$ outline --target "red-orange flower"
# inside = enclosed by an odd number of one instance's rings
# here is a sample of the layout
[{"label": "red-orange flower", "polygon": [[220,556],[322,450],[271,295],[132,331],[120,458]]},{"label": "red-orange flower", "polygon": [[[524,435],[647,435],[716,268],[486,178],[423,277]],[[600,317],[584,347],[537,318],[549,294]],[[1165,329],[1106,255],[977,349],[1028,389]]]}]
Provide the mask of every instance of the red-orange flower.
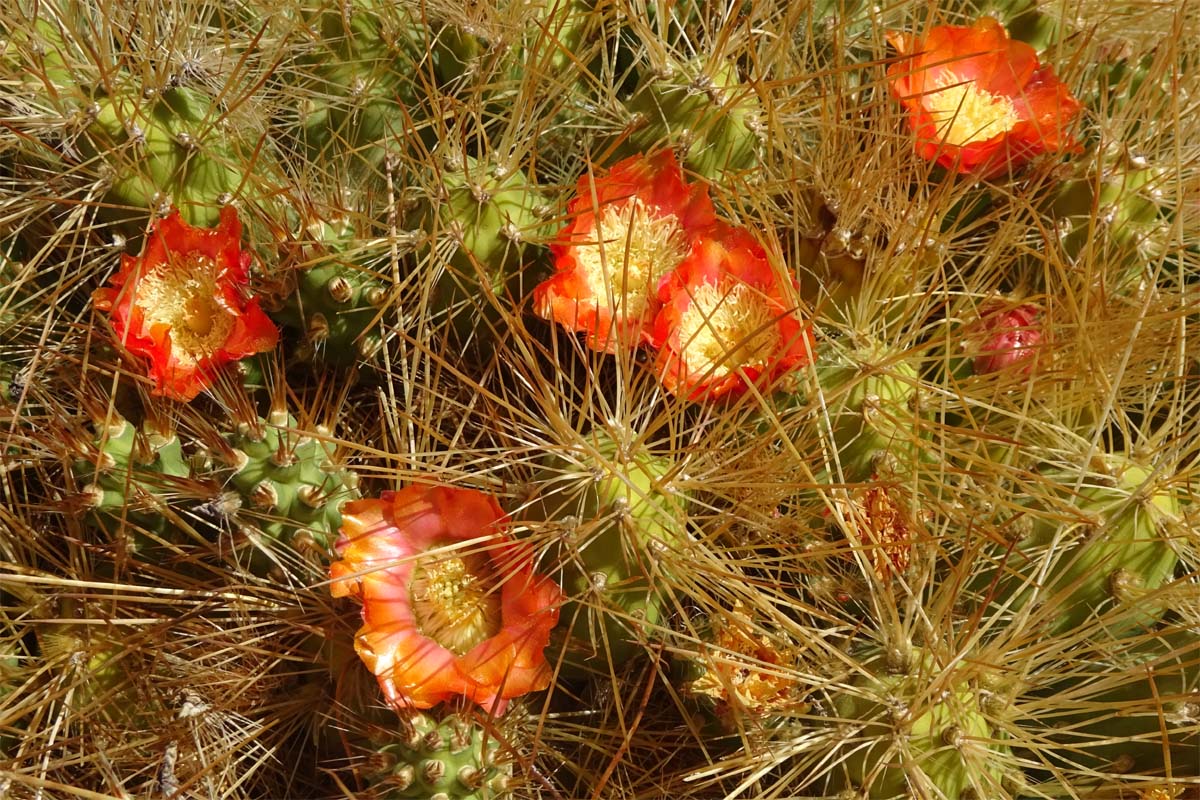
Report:
[{"label": "red-orange flower", "polygon": [[363,601],[363,624],[356,637],[356,651],[376,677],[390,704],[397,708],[427,708],[461,694],[495,713],[501,713],[509,698],[545,688],[552,678],[544,653],[564,595],[551,579],[534,574],[531,550],[503,535],[506,518],[493,497],[478,491],[442,486],[412,486],[397,492],[349,503],[343,511],[343,523],[337,549],[342,559],[331,566],[333,596],[357,595]]},{"label": "red-orange flower", "polygon": [[661,348],[657,365],[667,390],[697,400],[742,392],[752,384],[768,382],[809,362],[813,347],[811,328],[796,315],[797,291],[795,281],[783,279],[770,264],[762,247],[745,231],[721,226],[711,234],[699,237],[690,255],[669,278],[661,293],[664,305],[654,324],[653,342]]},{"label": "red-orange flower", "polygon": [[659,307],[658,292],[663,281],[688,253],[696,234],[716,222],[706,185],[688,185],[672,152],[667,149],[653,156],[638,156],[619,162],[604,177],[583,176],[568,209],[572,221],[560,231],[551,248],[557,272],[534,290],[534,309],[541,316],[574,331],[585,331],[590,348],[612,353],[648,342],[654,317]]},{"label": "red-orange flower", "polygon": [[240,247],[241,224],[233,207],[223,207],[217,228],[195,228],[183,221],[178,209],[157,223],[139,257],[123,256],[121,270],[94,296],[97,307],[111,312],[112,325],[121,342],[133,353],[148,358],[155,393],[183,401],[191,400],[212,383],[216,369],[225,364],[275,347],[279,333],[254,297],[247,296],[251,255]]},{"label": "red-orange flower", "polygon": [[1066,130],[1083,107],[1048,66],[1040,65],[1034,48],[1022,42],[1012,40],[998,21],[986,16],[971,26],[940,26],[932,28],[923,40],[904,32],[889,31],[886,38],[904,56],[888,69],[892,91],[908,109],[920,155],[952,170],[988,177],[1016,169],[1038,153],[1074,150],[1077,145]]}]

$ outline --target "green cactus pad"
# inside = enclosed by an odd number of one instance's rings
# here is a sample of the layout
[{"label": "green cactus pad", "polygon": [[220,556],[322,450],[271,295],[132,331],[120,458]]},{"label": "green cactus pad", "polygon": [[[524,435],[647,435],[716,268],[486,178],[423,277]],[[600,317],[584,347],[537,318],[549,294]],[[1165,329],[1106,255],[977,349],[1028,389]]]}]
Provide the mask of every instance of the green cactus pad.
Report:
[{"label": "green cactus pad", "polygon": [[302,331],[303,350],[300,354],[328,364],[349,365],[371,360],[378,354],[382,341],[379,325],[380,309],[388,298],[390,245],[385,242],[361,238],[348,218],[316,221],[307,228],[312,238],[303,269],[298,274],[296,287],[276,316],[282,324]]},{"label": "green cactus pad", "polygon": [[335,6],[323,5],[305,18],[314,35],[313,46],[300,56],[298,68],[302,98],[298,135],[310,158],[324,162],[343,155],[369,172],[381,172],[388,156],[406,153],[408,137],[415,135],[414,117],[420,116],[418,54],[424,52],[424,33],[403,5],[360,0]]},{"label": "green cactus pad", "polygon": [[1055,761],[1103,771],[1149,775],[1200,775],[1200,631],[1183,629],[1142,639],[1131,647],[1107,649],[1101,658],[1089,659],[1070,680],[1051,687],[1046,693],[1057,701],[1034,721],[1055,745],[1044,750]]},{"label": "green cactus pad", "polygon": [[701,63],[703,62],[672,64],[667,76],[647,74],[628,103],[628,109],[635,117],[634,129],[624,147],[629,154],[654,151],[666,146],[675,147],[688,168],[711,180],[718,180],[725,172],[749,169],[757,164],[760,145],[757,96],[739,83],[736,66],[732,62]]},{"label": "green cactus pad", "polygon": [[940,669],[929,653],[918,650],[902,654],[874,654],[860,661],[861,670],[833,701],[839,726],[839,765],[831,772],[832,791],[854,790],[857,796],[878,800],[890,798],[957,798],[1002,796],[1000,785],[1006,773],[1000,764],[1009,749],[997,744],[988,718],[980,704],[980,696],[964,668]]},{"label": "green cactus pad", "polygon": [[[1167,599],[1154,592],[1171,580],[1180,558],[1171,540],[1171,523],[1181,516],[1178,501],[1171,489],[1156,487],[1156,479],[1149,470],[1122,457],[1109,456],[1106,475],[1084,476],[1082,483],[1067,476],[1060,476],[1060,505],[1037,504],[1031,533],[1016,544],[995,590],[994,603],[1007,603],[1011,612],[1018,613],[1036,597],[1046,613],[1045,634],[1059,634],[1070,631],[1101,615],[1108,635],[1119,636],[1154,623],[1167,608]],[[1043,575],[1040,592],[1029,585]]]},{"label": "green cactus pad", "polygon": [[[344,502],[357,498],[357,476],[336,462],[336,446],[330,440],[331,432],[320,425],[311,434],[296,430],[297,420],[284,412],[272,412],[267,419],[246,426],[227,438],[235,471],[229,481],[243,499],[239,518],[256,533],[283,544],[302,554],[324,559],[328,554],[341,523],[341,507]],[[251,567],[257,571],[269,569],[271,561],[261,542],[251,559]]]},{"label": "green cactus pad", "polygon": [[[836,459],[831,465],[848,481],[864,481],[875,475],[901,473],[928,457],[928,447],[922,430],[918,370],[909,360],[873,346],[867,346],[848,353],[822,353],[813,372],[829,421],[832,445],[836,448]],[[810,387],[809,397],[818,397],[818,388]]]},{"label": "green cactus pad", "polygon": [[82,143],[87,154],[102,160],[112,174],[105,201],[113,215],[132,209],[160,210],[169,204],[179,208],[187,223],[202,227],[216,226],[222,205],[237,194],[244,178],[233,132],[227,131],[215,99],[201,90],[188,87],[170,87],[146,96],[132,89],[127,93],[98,98],[92,108],[94,116]]},{"label": "green cactus pad", "polygon": [[447,154],[427,199],[418,203],[409,216],[407,227],[422,234],[426,245],[418,250],[418,269],[440,276],[433,290],[432,312],[453,327],[460,343],[474,338],[481,345],[500,320],[496,303],[507,303],[509,297],[519,298],[532,287],[535,271],[522,263],[528,241],[540,239],[545,233],[543,220],[538,213],[545,201],[522,170],[506,168],[473,158]]},{"label": "green cactus pad", "polygon": [[641,627],[660,625],[669,607],[660,585],[666,578],[656,566],[660,552],[686,540],[687,497],[670,487],[676,465],[640,446],[624,449],[605,433],[597,433],[594,442],[570,457],[555,455],[546,459],[534,482],[539,494],[526,512],[527,520],[552,523],[561,530],[561,586],[569,599],[560,616],[570,626],[563,672],[574,676],[592,669],[607,673],[610,664],[619,665],[638,653],[647,635]]},{"label": "green cactus pad", "polygon": [[383,745],[370,761],[375,768],[369,779],[373,797],[382,800],[486,800],[508,797],[509,769],[498,764],[500,743],[475,721],[465,716],[451,715],[439,721],[432,714],[416,713],[406,721],[406,729],[401,732],[404,740]]},{"label": "green cactus pad", "polygon": [[127,543],[133,553],[146,556],[166,542],[180,542],[180,534],[163,514],[175,485],[190,478],[190,469],[185,461],[181,444],[176,436],[151,430],[139,430],[127,420],[116,418],[107,425],[98,425],[94,436],[79,443],[80,455],[73,464],[73,473],[91,508],[91,518],[112,536],[128,537]]}]

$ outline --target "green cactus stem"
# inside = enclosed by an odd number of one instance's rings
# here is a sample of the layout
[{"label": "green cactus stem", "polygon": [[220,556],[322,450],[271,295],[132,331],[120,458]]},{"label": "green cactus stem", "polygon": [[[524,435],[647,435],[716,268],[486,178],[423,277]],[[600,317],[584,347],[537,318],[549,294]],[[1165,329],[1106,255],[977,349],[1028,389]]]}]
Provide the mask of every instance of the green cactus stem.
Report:
[{"label": "green cactus stem", "polygon": [[182,541],[182,535],[165,515],[173,489],[190,478],[190,469],[184,457],[180,441],[174,434],[147,427],[140,429],[128,421],[118,417],[105,424],[97,424],[95,434],[78,442],[79,454],[71,469],[90,507],[90,518],[111,536],[125,540],[131,552],[147,558],[164,545]]},{"label": "green cactus stem", "polygon": [[349,365],[369,361],[377,356],[382,345],[380,323],[381,309],[388,299],[391,249],[387,242],[362,238],[349,218],[339,217],[328,220],[316,220],[306,228],[312,240],[303,244],[303,267],[297,274],[295,287],[275,317],[284,325],[300,331],[303,338],[299,357],[337,365]]},{"label": "green cactus stem", "polygon": [[529,521],[550,523],[563,537],[558,557],[562,572],[560,584],[569,599],[560,616],[570,626],[563,666],[564,675],[578,676],[592,672],[607,673],[635,656],[652,635],[648,630],[661,624],[670,608],[657,554],[685,540],[687,497],[671,487],[676,465],[640,446],[624,447],[606,433],[596,432],[593,442],[568,455],[553,455],[546,459],[533,484],[538,494],[525,513]]},{"label": "green cactus stem", "polygon": [[221,207],[238,194],[244,178],[235,137],[215,99],[200,89],[183,86],[169,86],[161,90],[130,91],[98,97],[88,111],[91,119],[80,145],[86,156],[98,159],[108,172],[108,186],[104,196],[108,214],[116,219],[135,210],[157,211],[175,205],[189,224],[210,228],[217,224]]},{"label": "green cactus stem", "polygon": [[838,765],[831,774],[832,792],[853,790],[857,796],[881,800],[888,798],[957,798],[1002,796],[1000,785],[1006,773],[1002,763],[1009,750],[998,744],[969,667],[940,668],[930,652],[915,649],[872,654],[861,660],[859,671],[833,701],[840,729]]},{"label": "green cactus stem", "polygon": [[917,365],[902,356],[890,353],[884,348],[869,344],[850,351],[819,356],[813,375],[818,386],[809,388],[809,397],[820,396],[829,421],[832,444],[836,451],[833,469],[848,481],[861,481],[903,472],[929,456],[922,424],[921,396]]},{"label": "green cactus stem", "polygon": [[528,242],[544,237],[544,223],[540,213],[545,201],[521,169],[446,152],[433,189],[410,211],[408,228],[423,235],[425,243],[416,253],[417,268],[424,274],[437,275],[430,304],[437,321],[450,326],[460,343],[474,342],[482,347],[489,343],[500,318],[499,306],[531,289],[535,271],[523,262]]},{"label": "green cactus stem", "polygon": [[707,64],[702,62],[672,63],[660,74],[647,73],[627,105],[634,119],[623,148],[628,155],[654,151],[668,145],[676,148],[687,167],[705,178],[718,181],[725,172],[750,169],[757,164],[760,141],[759,103],[752,91],[741,85],[733,62],[719,61]]},{"label": "green cactus stem", "polygon": [[1171,534],[1181,515],[1178,500],[1170,488],[1160,486],[1154,472],[1122,456],[1108,456],[1105,474],[1085,476],[1082,481],[1060,475],[1057,503],[1049,499],[1031,505],[1032,531],[1015,545],[993,586],[993,603],[1006,605],[1014,615],[1036,599],[1045,617],[1044,632],[1050,636],[1069,632],[1098,617],[1109,636],[1120,636],[1154,623],[1168,607],[1168,599],[1157,591],[1173,578],[1179,557]]},{"label": "green cactus stem", "polygon": [[382,745],[368,761],[369,781],[373,798],[380,800],[412,800],[434,798],[441,800],[496,800],[509,796],[510,768],[500,762],[500,742],[471,717],[451,714],[440,720],[428,713],[414,713],[404,721],[400,740]]},{"label": "green cactus stem", "polygon": [[245,534],[256,544],[250,558],[250,568],[257,572],[269,572],[275,561],[271,555],[271,542],[277,542],[304,556],[323,562],[327,558],[341,523],[341,508],[344,503],[358,497],[357,476],[339,463],[329,429],[319,425],[310,433],[297,429],[297,421],[285,412],[276,411],[254,424],[241,426],[237,432],[227,437],[229,448],[227,458],[234,471],[229,481],[241,497],[241,509],[238,514]]}]

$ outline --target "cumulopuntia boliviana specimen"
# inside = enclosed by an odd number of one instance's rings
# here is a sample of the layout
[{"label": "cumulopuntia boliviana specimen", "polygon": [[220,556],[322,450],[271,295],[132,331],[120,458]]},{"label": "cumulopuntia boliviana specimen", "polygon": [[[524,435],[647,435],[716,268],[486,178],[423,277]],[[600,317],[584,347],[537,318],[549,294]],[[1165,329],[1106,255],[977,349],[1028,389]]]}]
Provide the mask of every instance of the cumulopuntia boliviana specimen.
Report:
[{"label": "cumulopuntia boliviana specimen", "polygon": [[299,330],[302,340],[299,356],[334,365],[351,365],[375,359],[382,345],[380,318],[391,288],[392,245],[383,238],[374,239],[361,235],[350,217],[314,220],[306,229],[308,240],[300,243],[301,260],[295,277],[296,285],[287,298],[282,309],[273,316],[287,326]]},{"label": "cumulopuntia boliviana specimen", "polygon": [[180,485],[189,479],[191,472],[178,437],[173,433],[145,423],[140,429],[128,420],[115,415],[95,424],[95,434],[77,440],[77,453],[72,468],[78,487],[83,494],[91,516],[109,535],[124,541],[131,553],[146,557],[161,547],[182,541],[182,534],[167,514],[170,500]]},{"label": "cumulopuntia boliviana specimen", "polygon": [[1015,616],[1030,615],[1046,634],[1064,634],[1088,625],[1098,625],[1108,636],[1119,637],[1154,624],[1169,607],[1169,598],[1161,589],[1172,580],[1179,561],[1179,525],[1181,511],[1175,488],[1165,484],[1163,474],[1124,456],[1110,455],[1103,459],[1103,472],[1052,471],[1047,474],[1048,485],[1040,486],[1040,499],[1028,501],[1026,533],[1006,554],[997,554],[995,569],[984,572],[979,587],[991,597],[994,612]]},{"label": "cumulopuntia boliviana specimen", "polygon": [[500,740],[484,724],[467,715],[450,713],[440,719],[433,713],[414,712],[402,718],[397,739],[381,745],[375,754],[369,755],[363,771],[368,775],[370,797],[376,800],[497,800],[510,795],[511,767],[506,765]]},{"label": "cumulopuntia boliviana specimen", "polygon": [[[654,637],[672,608],[659,554],[686,541],[687,497],[671,485],[678,477],[678,465],[639,442],[618,441],[606,431],[596,430],[569,453],[556,453],[544,459],[531,487],[536,495],[524,512],[533,536],[551,535],[560,541],[549,562],[561,567],[560,585],[569,599],[561,612],[561,631],[569,630],[562,663],[562,674],[574,676],[590,673],[608,674],[635,656]],[[558,658],[553,641],[548,656],[552,663]]]},{"label": "cumulopuntia boliviana specimen", "polygon": [[523,259],[530,253],[528,243],[544,237],[543,198],[519,164],[478,159],[442,148],[440,168],[433,175],[431,184],[409,213],[407,227],[423,240],[413,257],[415,271],[432,277],[433,283],[422,288],[429,298],[423,302],[433,310],[433,323],[453,331],[460,344],[474,343],[486,351],[501,317],[500,310],[532,288],[534,268]]},{"label": "cumulopuntia boliviana specimen", "polygon": [[842,352],[827,351],[819,355],[814,369],[804,373],[805,395],[815,407],[820,428],[824,432],[827,417],[830,449],[827,465],[835,480],[858,481],[907,473],[928,457],[927,433],[923,429],[921,382],[916,364],[904,355],[872,343]]},{"label": "cumulopuntia boliviana specimen", "polygon": [[712,61],[668,62],[658,71],[649,68],[627,106],[632,119],[623,152],[630,154],[654,152],[668,146],[676,148],[687,168],[710,180],[720,180],[725,173],[751,169],[757,162],[761,139],[760,106],[753,87],[741,84],[736,65],[731,61],[716,58]]},{"label": "cumulopuntia boliviana specimen", "polygon": [[86,108],[91,120],[79,144],[86,154],[104,164],[105,202],[112,216],[128,215],[133,221],[131,231],[140,233],[146,217],[140,211],[156,213],[175,205],[189,223],[203,228],[217,225],[221,207],[237,195],[247,177],[243,174],[236,139],[245,132],[235,130],[214,98],[201,87],[164,85],[135,88],[99,97]]},{"label": "cumulopuntia boliviana specimen", "polygon": [[418,66],[424,47],[424,32],[407,5],[366,0],[352,0],[343,4],[307,3],[299,12],[312,37],[300,54],[295,65],[296,85],[279,87],[294,105],[296,96],[301,97],[296,133],[308,158],[326,163],[347,160],[355,181],[368,176],[381,177],[388,167],[388,157],[402,157],[408,152],[409,140],[427,128],[419,102],[421,81],[425,79]]},{"label": "cumulopuntia boliviana specimen", "polygon": [[1055,700],[1037,717],[1026,722],[1038,725],[1037,733],[1054,744],[1044,750],[1051,763],[1130,776],[1195,776],[1200,773],[1200,630],[1179,626],[1128,640],[1119,647],[1079,653],[1079,661],[1062,680],[1044,688],[1041,693]]},{"label": "cumulopuntia boliviana specimen", "polygon": [[931,651],[905,646],[881,652],[860,653],[845,686],[838,687],[832,701],[838,731],[836,761],[830,773],[830,790],[870,800],[901,798],[944,798],[948,800],[1007,796],[1001,785],[1010,777],[1005,761],[1011,758],[1008,747],[998,743],[989,712],[987,696],[979,688],[985,682],[984,668],[974,669],[968,659],[945,667]]},{"label": "cumulopuntia boliviana specimen", "polygon": [[341,524],[341,505],[358,497],[357,476],[342,465],[329,428],[319,425],[309,431],[299,427],[296,419],[284,411],[273,411],[267,418],[239,426],[239,430],[226,438],[229,450],[222,456],[234,471],[229,481],[240,497],[240,509],[237,514],[242,534],[251,541],[249,564],[256,572],[267,572],[287,557],[282,553],[277,553],[272,543],[276,542],[307,558],[324,563]]}]

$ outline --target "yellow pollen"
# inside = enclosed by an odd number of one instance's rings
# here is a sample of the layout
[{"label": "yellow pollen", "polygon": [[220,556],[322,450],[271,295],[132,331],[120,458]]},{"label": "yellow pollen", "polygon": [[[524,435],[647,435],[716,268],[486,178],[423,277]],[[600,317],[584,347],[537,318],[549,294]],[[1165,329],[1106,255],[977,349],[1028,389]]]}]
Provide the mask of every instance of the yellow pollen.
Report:
[{"label": "yellow pollen", "polygon": [[640,199],[635,198],[626,202],[606,205],[598,217],[594,241],[575,245],[576,260],[583,270],[592,293],[599,303],[607,301],[615,321],[640,318],[646,311],[662,277],[675,268],[687,254],[686,237],[674,214],[655,218]]},{"label": "yellow pollen", "polygon": [[681,318],[679,331],[681,354],[689,369],[719,378],[739,367],[765,364],[779,351],[781,339],[776,323],[778,312],[768,304],[763,296],[744,283],[722,288],[704,284],[693,291],[691,305]]},{"label": "yellow pollen", "polygon": [[180,257],[170,253],[168,263],[157,266],[138,280],[134,304],[142,310],[147,327],[158,324],[169,327],[173,355],[184,365],[191,366],[219,350],[227,340],[234,323],[234,314],[219,302],[218,265],[211,259],[195,254]]},{"label": "yellow pollen", "polygon": [[486,556],[477,553],[460,557],[452,557],[416,564],[409,587],[410,599],[418,631],[460,657],[476,646],[501,630],[501,607],[498,587],[491,578]]},{"label": "yellow pollen", "polygon": [[1012,100],[1005,96],[992,94],[978,88],[974,81],[965,81],[949,70],[945,70],[933,81],[937,89],[922,99],[938,127],[940,136],[947,144],[961,146],[989,139],[1012,129],[1019,120]]}]

